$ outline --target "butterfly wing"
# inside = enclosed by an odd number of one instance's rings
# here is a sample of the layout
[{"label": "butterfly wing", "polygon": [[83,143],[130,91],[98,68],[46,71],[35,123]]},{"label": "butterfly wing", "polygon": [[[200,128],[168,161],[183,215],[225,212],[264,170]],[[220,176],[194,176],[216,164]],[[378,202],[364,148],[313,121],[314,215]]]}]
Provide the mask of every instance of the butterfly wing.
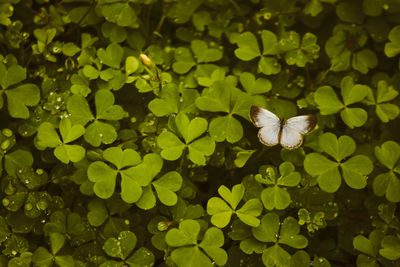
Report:
[{"label": "butterfly wing", "polygon": [[263,108],[255,106],[252,106],[250,110],[250,118],[254,125],[261,128],[258,133],[258,137],[260,141],[264,144],[268,146],[273,146],[279,143],[279,137],[281,126],[281,121],[276,115],[269,111]]},{"label": "butterfly wing", "polygon": [[314,129],[317,123],[317,118],[313,115],[304,115],[302,116],[298,116],[288,119],[283,125],[281,134],[280,138],[280,142],[282,146],[288,149],[293,149],[297,148],[302,144],[303,140],[302,135],[306,134]]}]

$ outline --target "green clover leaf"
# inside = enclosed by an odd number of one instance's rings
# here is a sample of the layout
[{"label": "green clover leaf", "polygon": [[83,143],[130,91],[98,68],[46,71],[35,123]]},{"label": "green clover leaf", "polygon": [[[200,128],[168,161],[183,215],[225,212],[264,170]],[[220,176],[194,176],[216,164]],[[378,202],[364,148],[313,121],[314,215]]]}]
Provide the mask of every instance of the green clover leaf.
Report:
[{"label": "green clover leaf", "polygon": [[203,4],[204,0],[202,0],[194,2],[188,2],[184,0],[177,0],[170,8],[167,16],[171,19],[176,23],[181,24],[186,23],[191,17],[197,8]]},{"label": "green clover leaf", "polygon": [[265,97],[263,94],[270,91],[272,88],[272,84],[269,79],[261,78],[257,78],[256,80],[255,76],[251,73],[247,72],[242,72],[239,77],[239,80],[243,88],[247,93],[247,94],[251,95],[252,101],[254,105],[263,106],[265,106]]},{"label": "green clover leaf", "polygon": [[124,27],[121,27],[113,23],[106,22],[101,25],[101,30],[103,35],[107,38],[113,43],[120,43],[127,39],[127,33]]},{"label": "green clover leaf", "polygon": [[68,42],[68,43],[63,44],[62,51],[64,55],[71,57],[73,56],[80,51],[82,50],[72,42]]},{"label": "green clover leaf", "polygon": [[146,210],[153,208],[156,204],[156,198],[152,188],[153,186],[161,203],[167,206],[173,206],[177,203],[178,199],[176,192],[181,188],[182,184],[182,177],[177,171],[172,171],[167,173],[160,178],[151,183],[151,185],[147,185],[143,190],[143,194],[137,202],[136,205],[140,208]]},{"label": "green clover leaf", "polygon": [[110,144],[115,141],[117,137],[117,133],[115,129],[112,125],[102,121],[103,120],[109,120],[114,121],[122,119],[126,114],[120,105],[114,105],[114,97],[113,93],[104,89],[96,92],[95,98],[96,116],[93,116],[89,107],[87,100],[83,97],[78,95],[74,95],[69,98],[67,104],[67,108],[71,115],[71,121],[75,124],[80,124],[84,127],[89,121],[93,121],[86,129],[84,137],[88,143],[94,146],[98,146],[102,143],[106,144]]},{"label": "green clover leaf", "polygon": [[239,35],[235,40],[238,46],[234,53],[240,59],[244,61],[249,61],[257,57],[261,57],[258,64],[258,71],[268,75],[279,73],[281,69],[281,65],[277,61],[276,57],[266,56],[264,55],[274,55],[278,54],[277,44],[278,44],[276,35],[272,31],[263,30],[261,33],[261,38],[263,46],[263,52],[262,54],[256,37],[253,33],[249,32],[245,32]]},{"label": "green clover leaf", "polygon": [[219,187],[218,192],[222,198],[214,197],[208,200],[207,207],[207,213],[213,216],[211,218],[211,223],[212,223],[219,228],[223,228],[228,225],[231,219],[232,214],[236,214],[241,221],[250,226],[255,227],[259,226],[260,220],[256,217],[261,214],[262,210],[262,205],[260,201],[256,198],[248,200],[240,209],[237,209],[237,206],[244,196],[245,188],[241,183],[237,185],[233,186],[232,191],[223,185]]},{"label": "green clover leaf", "polygon": [[205,63],[218,61],[222,58],[223,54],[220,49],[213,48],[209,48],[207,43],[205,41],[199,40],[194,40],[192,41],[191,42],[191,48],[192,50],[197,63]]},{"label": "green clover leaf", "polygon": [[3,26],[8,26],[12,23],[11,19],[9,19],[13,14],[14,9],[12,4],[11,2],[9,3],[2,3],[2,5],[0,11],[0,24],[5,25]]},{"label": "green clover leaf", "polygon": [[323,6],[320,0],[312,0],[308,2],[304,8],[304,13],[312,16],[316,16],[323,10]]},{"label": "green clover leaf", "polygon": [[[138,185],[142,187],[143,192],[133,197],[129,190],[121,190],[121,195],[124,201],[131,203],[135,202],[138,207],[145,210],[153,208],[156,204],[156,197],[153,191],[153,186],[157,194],[158,198],[164,205],[171,206],[175,205],[178,200],[176,193],[182,186],[182,177],[178,172],[174,171],[168,172],[161,177],[154,181],[153,180],[161,170],[163,163],[161,157],[157,154],[146,154],[143,159],[142,163],[127,170],[121,173],[123,179],[121,185],[137,186]],[[130,199],[129,202],[126,200]]]},{"label": "green clover leaf", "polygon": [[66,213],[60,210],[54,212],[50,217],[50,221],[45,224],[43,229],[45,233],[49,235],[53,233],[59,233],[67,237],[72,237],[81,235],[85,231],[85,226],[79,214],[71,212]]},{"label": "green clover leaf", "polygon": [[227,262],[228,257],[226,252],[221,247],[224,243],[224,237],[222,232],[220,229],[213,227],[207,229],[204,234],[202,241],[199,244],[197,241],[200,230],[200,224],[194,220],[184,220],[179,225],[178,229],[175,228],[168,231],[165,237],[165,239],[168,245],[174,247],[179,247],[172,251],[171,256],[172,259],[179,267],[188,266],[188,265],[198,267],[205,266],[209,267],[213,266],[210,257],[217,265],[222,266]]},{"label": "green clover leaf", "polygon": [[128,76],[133,73],[137,71],[138,70],[140,65],[139,61],[136,57],[132,56],[128,56],[125,61],[125,72],[127,76]]},{"label": "green clover leaf", "polygon": [[262,259],[265,266],[275,266],[273,265],[286,266],[290,263],[290,254],[282,248],[279,244],[284,244],[297,249],[305,248],[308,244],[308,240],[303,236],[299,235],[300,229],[297,220],[292,217],[285,218],[281,225],[278,215],[271,212],[263,216],[261,223],[257,228],[252,228],[253,236],[258,240],[265,243],[276,243],[273,246],[268,248],[263,251]]},{"label": "green clover leaf", "polygon": [[342,176],[348,186],[355,189],[361,189],[365,187],[367,183],[366,175],[372,172],[373,168],[372,162],[367,156],[361,155],[356,155],[348,159],[355,151],[356,145],[354,141],[351,137],[345,135],[338,138],[333,133],[325,133],[319,137],[319,147],[327,154],[335,160],[331,160],[321,153],[311,153],[306,155],[304,162],[304,167],[307,173],[315,177],[318,177],[318,184],[323,191],[331,193],[335,192],[340,188]]},{"label": "green clover leaf", "polygon": [[392,141],[387,141],[380,146],[382,147],[375,147],[375,155],[379,161],[382,165],[389,169],[389,172],[380,174],[374,179],[373,184],[373,190],[376,195],[381,196],[385,195],[388,200],[392,202],[400,202],[400,180],[395,173],[400,174],[400,169],[398,165],[398,161],[400,157],[400,146],[396,142]]},{"label": "green clover leaf", "polygon": [[237,39],[236,42],[238,46],[238,47],[235,51],[235,56],[242,60],[247,61],[251,60],[261,55],[261,53],[256,36],[253,33],[249,32],[244,32],[246,33],[242,33]]},{"label": "green clover leaf", "polygon": [[0,63],[0,84],[3,90],[13,85],[17,84],[26,79],[26,69],[19,65],[11,65],[8,69],[7,66],[2,63]]},{"label": "green clover leaf", "polygon": [[138,26],[137,17],[135,9],[131,7],[130,3],[121,3],[117,2],[113,3],[104,2],[104,3],[100,5],[101,11],[102,12],[104,17],[107,21],[115,23],[119,26],[124,27],[128,27],[137,28]]},{"label": "green clover leaf", "polygon": [[123,260],[126,259],[136,246],[137,239],[134,233],[133,233],[129,231],[124,231],[119,233],[118,239],[114,238],[108,238],[104,244],[103,248],[106,253],[110,256],[119,258]]},{"label": "green clover leaf", "polygon": [[360,49],[366,44],[368,37],[366,33],[361,27],[352,27],[348,25],[338,24],[333,31],[333,36],[328,39],[325,44],[325,50],[331,61],[331,70],[336,72],[348,70],[351,63],[352,68],[363,74],[368,73],[369,69],[375,68],[378,62],[376,54],[368,48]]},{"label": "green clover leaf", "polygon": [[364,237],[366,236],[360,235],[356,236],[353,240],[353,247],[364,254],[359,254],[357,257],[357,264],[367,263],[371,266],[373,266],[377,264],[377,257],[379,249],[381,245],[381,242],[384,236],[382,232],[379,230],[374,230],[369,234],[369,238]]},{"label": "green clover leaf", "polygon": [[34,160],[32,155],[31,152],[21,149],[17,149],[10,153],[7,153],[4,157],[4,168],[8,175],[15,177],[16,177],[19,170],[25,168],[23,167],[28,167],[32,166]]},{"label": "green clover leaf", "polygon": [[17,84],[26,79],[26,69],[25,69],[19,65],[11,65],[8,69],[7,66],[0,62],[0,85],[3,89],[0,95],[0,108],[3,108],[2,92],[7,96],[7,100],[8,110],[11,117],[16,118],[28,119],[30,115],[27,106],[35,106],[39,103],[40,97],[40,91],[38,87],[34,84],[29,83],[20,85],[15,87],[9,87]]},{"label": "green clover leaf", "polygon": [[194,163],[200,165],[205,165],[206,161],[206,156],[210,156],[215,150],[215,142],[208,136],[200,137],[207,129],[208,124],[206,120],[200,117],[196,117],[190,121],[186,114],[180,112],[175,119],[178,133],[182,136],[185,142],[184,144],[173,132],[164,132],[159,135],[157,139],[158,146],[162,149],[161,155],[164,159],[171,160],[177,160],[186,148],[188,149],[188,158]]},{"label": "green clover leaf", "polygon": [[301,179],[300,173],[294,171],[295,169],[294,165],[290,162],[283,162],[279,167],[279,172],[281,175],[278,179],[273,168],[266,168],[260,167],[260,174],[256,174],[255,178],[258,182],[266,184],[268,186],[261,193],[261,199],[266,209],[271,210],[275,208],[281,210],[287,208],[292,201],[290,195],[287,191],[285,187],[294,187],[298,185]]},{"label": "green clover leaf", "polygon": [[[88,168],[87,173],[89,180],[95,183],[93,189],[95,194],[101,198],[106,199],[111,197],[114,192],[115,188],[117,175],[120,174],[121,178],[121,196],[124,201],[128,203],[136,202],[140,197],[142,193],[142,188],[140,182],[135,179],[131,176],[133,166],[138,164],[142,161],[139,155],[135,150],[129,149],[123,150],[118,147],[112,147],[105,150],[103,154],[103,158],[114,165],[114,168],[102,161],[96,161],[90,164]],[[138,175],[143,174],[138,172]]]},{"label": "green clover leaf", "polygon": [[336,12],[338,16],[342,21],[352,23],[361,24],[363,21],[365,16],[361,9],[359,7],[355,2],[340,2],[336,7]]},{"label": "green clover leaf", "polygon": [[379,250],[379,254],[388,259],[394,261],[399,259],[400,257],[400,239],[396,236],[389,235],[384,237],[381,244],[382,244],[382,249]]},{"label": "green clover leaf", "polygon": [[175,56],[174,56],[176,61],[172,64],[173,71],[179,74],[184,74],[188,72],[192,67],[196,65],[196,63],[189,49],[185,47],[180,47],[175,50]]},{"label": "green clover leaf", "polygon": [[[203,67],[209,65],[203,63],[208,63],[218,61],[221,59],[223,54],[221,50],[216,48],[210,48],[207,42],[200,40],[192,40],[190,45],[191,51],[185,47],[180,47],[175,50],[175,61],[172,65],[172,69],[179,74],[184,74],[188,72],[193,66],[197,65],[197,72]],[[191,50],[194,54],[192,56]],[[198,76],[204,76],[203,74]]]},{"label": "green clover leaf", "polygon": [[284,33],[278,44],[278,49],[285,53],[285,60],[288,65],[296,65],[300,67],[304,67],[307,63],[311,63],[318,58],[318,54],[320,49],[319,45],[317,43],[317,38],[314,34],[310,33],[305,33],[301,41],[300,40],[300,36],[297,32],[293,31],[289,31]]},{"label": "green clover leaf", "polygon": [[181,188],[182,184],[182,179],[181,175],[177,172],[176,171],[172,171],[167,173],[160,178],[156,180],[152,183],[159,199],[164,205],[171,206],[175,205],[177,203],[178,199],[177,195],[174,193],[176,192]]},{"label": "green clover leaf", "polygon": [[107,82],[107,86],[103,87],[106,89],[110,89],[117,90],[121,89],[126,82],[128,82],[129,77],[119,69],[118,70],[110,68],[101,71],[99,77],[103,80]]},{"label": "green clover leaf", "polygon": [[218,142],[226,140],[231,143],[235,143],[241,139],[243,135],[243,130],[242,126],[238,120],[231,115],[236,114],[248,120],[248,111],[252,102],[250,96],[229,84],[223,81],[218,81],[213,83],[211,87],[203,90],[202,95],[196,99],[196,106],[201,110],[213,112],[221,112],[228,113],[228,115],[214,118],[211,122],[209,128],[210,135]]},{"label": "green clover leaf", "polygon": [[64,246],[65,240],[65,236],[61,234],[57,233],[51,233],[49,237],[50,237],[51,254],[47,249],[43,247],[38,247],[35,251],[32,256],[32,262],[38,265],[43,266],[51,266],[55,262],[59,266],[65,266],[74,265],[74,261],[72,256],[68,255],[63,256],[59,255],[56,255],[60,249]]},{"label": "green clover leaf", "polygon": [[375,111],[381,121],[386,123],[397,118],[400,113],[400,110],[397,104],[386,103],[394,99],[398,96],[399,92],[392,87],[394,86],[389,86],[385,80],[378,81],[375,103],[376,107]]},{"label": "green clover leaf", "polygon": [[197,109],[194,103],[195,99],[199,96],[197,90],[189,89],[179,89],[175,83],[169,83],[163,87],[159,95],[159,98],[156,98],[149,102],[148,107],[152,113],[158,117],[162,117],[168,115],[180,112],[181,113],[194,113]]},{"label": "green clover leaf", "polygon": [[393,57],[400,53],[400,37],[399,39],[400,33],[400,26],[396,26],[392,28],[389,34],[388,38],[390,41],[390,42],[385,44],[384,50],[385,54],[389,57]]},{"label": "green clover leaf", "polygon": [[73,94],[78,95],[85,97],[92,91],[89,87],[89,83],[90,83],[89,79],[96,79],[99,75],[99,71],[97,71],[97,75],[93,72],[97,69],[92,69],[88,70],[88,66],[92,67],[90,65],[85,65],[85,67],[76,74],[76,73],[71,76],[71,81],[72,85],[70,90]]},{"label": "green clover leaf", "polygon": [[104,64],[112,68],[119,69],[122,60],[123,54],[123,48],[117,44],[113,43],[109,44],[106,49],[100,48],[97,51],[97,55],[100,60],[100,63]]},{"label": "green clover leaf", "polygon": [[108,217],[108,213],[107,208],[102,200],[95,198],[97,199],[93,199],[89,202],[88,207],[89,212],[87,214],[87,218],[90,224],[97,227],[102,225]]},{"label": "green clover leaf", "polygon": [[240,82],[245,90],[245,91],[251,95],[263,94],[264,93],[269,92],[272,88],[272,84],[269,80],[264,78],[260,78],[256,79],[254,75],[248,72],[244,72],[240,74],[239,78]]},{"label": "green clover leaf", "polygon": [[360,102],[368,95],[370,89],[367,85],[354,84],[353,79],[349,76],[347,76],[342,79],[341,84],[341,92],[343,99],[343,103],[338,99],[336,94],[332,87],[328,86],[323,86],[317,89],[314,95],[314,99],[320,109],[321,115],[325,115],[334,114],[340,111],[340,115],[342,119],[350,128],[359,127],[363,125],[366,121],[368,116],[366,110],[356,107],[357,108],[347,106]]},{"label": "green clover leaf", "polygon": [[154,264],[155,258],[152,252],[146,248],[142,247],[138,249],[132,254],[132,253],[135,248],[137,243],[137,239],[135,234],[130,231],[123,231],[119,233],[118,238],[108,238],[103,245],[103,249],[108,255],[112,257],[121,259],[123,261],[108,261],[104,262],[101,266],[108,266],[121,263],[126,262],[131,266],[151,266]]},{"label": "green clover leaf", "polygon": [[246,163],[250,158],[256,151],[257,150],[246,150],[239,147],[233,147],[233,151],[235,152],[235,156],[234,163],[236,167],[240,168],[244,167]]},{"label": "green clover leaf", "polygon": [[52,123],[46,122],[42,123],[38,128],[37,135],[37,144],[42,147],[46,148],[47,147],[54,148],[54,155],[63,163],[67,164],[71,161],[76,162],[80,161],[85,155],[85,150],[82,146],[76,145],[67,144],[77,139],[85,133],[85,128],[81,125],[77,124],[72,126],[70,118],[65,118],[60,121],[59,126],[59,130],[62,138],[62,142]]}]

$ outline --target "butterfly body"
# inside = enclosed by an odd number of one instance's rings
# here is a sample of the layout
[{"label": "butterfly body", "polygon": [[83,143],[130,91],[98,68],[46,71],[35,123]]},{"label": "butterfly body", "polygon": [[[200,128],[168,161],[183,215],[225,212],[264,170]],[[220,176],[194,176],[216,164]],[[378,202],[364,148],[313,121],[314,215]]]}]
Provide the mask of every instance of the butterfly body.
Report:
[{"label": "butterfly body", "polygon": [[279,144],[288,149],[295,149],[301,146],[303,139],[302,135],[312,131],[317,124],[317,118],[313,115],[303,115],[290,118],[286,120],[282,120],[273,113],[263,108],[256,106],[252,106],[250,110],[250,118],[254,125],[260,128],[258,135],[260,142],[267,146],[273,146]]}]

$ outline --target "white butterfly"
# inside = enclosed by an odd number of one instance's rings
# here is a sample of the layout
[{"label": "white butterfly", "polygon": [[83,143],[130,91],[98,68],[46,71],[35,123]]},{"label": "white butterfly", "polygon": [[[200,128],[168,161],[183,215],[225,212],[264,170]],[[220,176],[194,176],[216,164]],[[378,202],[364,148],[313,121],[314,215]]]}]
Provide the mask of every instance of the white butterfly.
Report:
[{"label": "white butterfly", "polygon": [[302,135],[312,131],[317,124],[317,118],[313,115],[308,115],[296,116],[286,120],[281,120],[273,113],[263,108],[256,106],[252,106],[250,110],[250,118],[254,125],[261,128],[258,133],[258,137],[260,141],[267,146],[273,146],[279,143],[286,149],[295,149],[301,146],[303,139]]}]

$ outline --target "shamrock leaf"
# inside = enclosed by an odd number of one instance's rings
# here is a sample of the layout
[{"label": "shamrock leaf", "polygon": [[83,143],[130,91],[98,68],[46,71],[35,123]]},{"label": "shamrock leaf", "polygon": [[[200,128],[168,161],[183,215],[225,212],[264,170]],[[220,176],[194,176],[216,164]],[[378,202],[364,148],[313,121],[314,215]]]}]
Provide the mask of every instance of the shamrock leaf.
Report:
[{"label": "shamrock leaf", "polygon": [[323,6],[320,0],[312,0],[308,2],[304,8],[304,13],[312,16],[316,16],[323,10]]},{"label": "shamrock leaf", "polygon": [[301,41],[298,33],[294,31],[290,31],[284,33],[278,44],[278,49],[285,53],[285,59],[288,65],[296,65],[300,67],[304,67],[307,63],[311,63],[318,58],[318,54],[320,49],[319,45],[317,43],[317,38],[314,34],[310,33],[305,33]]},{"label": "shamrock leaf", "polygon": [[50,239],[51,253],[46,248],[42,247],[38,247],[35,251],[32,256],[32,262],[37,265],[44,266],[49,266],[53,265],[53,262],[60,266],[74,265],[74,261],[72,256],[68,255],[57,255],[60,249],[64,246],[65,240],[65,236],[61,234],[57,233],[50,233]]},{"label": "shamrock leaf", "polygon": [[380,146],[382,147],[375,147],[375,155],[379,161],[382,165],[389,169],[389,172],[380,174],[374,179],[373,184],[373,189],[375,194],[379,196],[385,195],[388,200],[392,202],[400,202],[400,180],[395,173],[400,174],[398,163],[400,156],[400,146],[396,142],[392,141],[387,141]]},{"label": "shamrock leaf", "polygon": [[191,48],[192,50],[197,63],[205,63],[218,61],[222,58],[223,54],[220,49],[213,48],[209,48],[207,43],[205,41],[199,40],[194,40],[192,41],[191,42]]},{"label": "shamrock leaf", "polygon": [[177,172],[176,171],[172,171],[167,173],[160,178],[151,183],[152,184],[156,192],[159,199],[164,205],[171,206],[175,205],[177,203],[178,199],[177,195],[174,193],[176,192],[181,188],[182,184],[182,179],[181,175]]},{"label": "shamrock leaf", "polygon": [[124,229],[126,228],[116,228],[112,225],[116,223],[120,219],[115,218],[114,215],[119,214],[128,210],[132,206],[125,202],[120,198],[116,195],[106,200],[95,198],[90,201],[88,205],[88,209],[89,211],[86,216],[89,224],[93,226],[98,227],[104,224],[104,228],[113,227],[113,235],[118,234],[120,230]]},{"label": "shamrock leaf", "polygon": [[268,168],[260,167],[260,174],[256,174],[255,178],[258,182],[266,184],[268,186],[261,193],[261,199],[266,209],[271,210],[275,208],[279,210],[287,208],[291,202],[291,198],[289,193],[281,187],[294,187],[298,185],[301,179],[300,173],[294,171],[295,169],[294,165],[290,162],[283,162],[279,167],[279,172],[281,175],[278,179],[273,168]]},{"label": "shamrock leaf", "polygon": [[72,237],[81,236],[85,229],[85,227],[79,214],[72,212],[65,213],[65,212],[60,210],[54,212],[50,217],[50,221],[45,224],[43,228],[44,232],[48,235],[53,233],[57,233],[61,234],[65,237],[71,238]]},{"label": "shamrock leaf", "polygon": [[[130,203],[135,202],[138,207],[146,210],[153,208],[156,204],[156,198],[152,188],[156,191],[158,198],[164,205],[171,206],[175,205],[178,200],[176,193],[182,186],[182,176],[176,171],[167,172],[161,177],[153,181],[162,168],[163,162],[158,154],[146,154],[143,159],[143,163],[128,169],[121,174],[123,178],[127,178],[122,180],[122,185],[136,183],[143,187],[143,193],[136,196],[132,196],[130,190],[122,190],[121,195],[126,202]],[[134,197],[133,201],[129,202],[125,200],[133,198]]]},{"label": "shamrock leaf", "polygon": [[336,8],[336,12],[338,16],[341,20],[345,22],[361,24],[364,19],[365,15],[359,7],[355,2],[342,2],[338,4]]},{"label": "shamrock leaf", "polygon": [[253,100],[253,104],[256,105],[261,106],[265,106],[265,97],[263,94],[270,91],[272,88],[272,84],[269,80],[264,78],[260,78],[256,79],[252,73],[246,72],[244,72],[240,74],[239,79],[240,82],[245,91],[250,95]]},{"label": "shamrock leaf", "polygon": [[[89,79],[97,79],[98,75],[99,75],[99,71],[93,67],[89,65],[85,65],[85,66],[81,71],[80,69],[76,75],[76,73],[71,76],[71,81],[72,85],[70,90],[73,94],[78,95],[85,97],[92,91],[89,87],[90,82]],[[97,71],[97,73],[94,72]]]},{"label": "shamrock leaf", "polygon": [[102,143],[106,144],[110,144],[115,141],[117,137],[117,133],[115,129],[112,125],[102,121],[103,120],[107,120],[116,121],[122,119],[125,115],[125,113],[121,106],[112,104],[114,103],[114,96],[112,92],[103,89],[96,92],[95,99],[96,117],[92,115],[87,100],[83,97],[78,95],[74,95],[69,98],[67,104],[67,108],[71,115],[70,120],[75,124],[80,124],[84,127],[88,122],[93,121],[86,129],[84,137],[88,143],[94,146],[98,146]]},{"label": "shamrock leaf", "polygon": [[353,240],[353,247],[364,254],[359,254],[357,257],[357,264],[359,265],[363,263],[367,263],[371,266],[377,265],[377,257],[381,242],[384,236],[382,232],[379,230],[374,230],[369,234],[369,238],[364,237],[366,236],[360,235],[356,236]]},{"label": "shamrock leaf", "polygon": [[248,120],[248,111],[252,102],[250,96],[224,81],[216,81],[209,89],[204,89],[201,96],[197,98],[195,102],[197,107],[201,110],[213,112],[221,112],[228,113],[228,115],[214,118],[211,122],[209,128],[210,135],[218,142],[226,140],[231,143],[235,143],[241,139],[243,135],[243,130],[242,126],[238,120],[231,115],[236,114]]},{"label": "shamrock leaf", "polygon": [[342,79],[341,84],[341,92],[343,99],[343,103],[338,99],[336,94],[332,87],[328,86],[323,86],[317,89],[314,95],[314,99],[320,109],[321,115],[325,115],[334,114],[340,111],[340,115],[342,119],[350,128],[359,127],[363,125],[366,121],[368,116],[365,110],[360,108],[348,107],[348,106],[362,101],[366,97],[369,92],[370,88],[366,85],[354,84],[353,79],[349,76],[347,76]]},{"label": "shamrock leaf", "polygon": [[269,92],[272,88],[272,84],[268,79],[262,78],[255,79],[254,75],[248,72],[244,72],[240,74],[239,78],[240,82],[245,90],[245,91],[251,95],[263,94],[264,93]]},{"label": "shamrock leaf", "polygon": [[38,128],[37,137],[37,144],[42,147],[46,148],[47,147],[54,148],[54,155],[63,163],[67,164],[71,161],[76,162],[80,161],[85,155],[85,150],[82,146],[76,145],[69,145],[69,143],[76,140],[85,133],[85,128],[81,125],[76,125],[72,126],[70,118],[65,118],[60,121],[59,126],[59,130],[62,138],[62,142],[52,123],[46,122],[42,123]]},{"label": "shamrock leaf", "polygon": [[278,54],[277,44],[278,44],[276,35],[272,31],[263,30],[261,33],[261,38],[263,46],[263,50],[262,54],[256,37],[253,33],[249,32],[245,32],[241,34],[237,37],[235,41],[238,46],[234,53],[240,59],[244,61],[249,61],[257,57],[260,57],[258,64],[258,72],[261,72],[267,75],[275,74],[280,72],[281,67],[276,58],[277,57],[265,56],[266,55],[274,55]]},{"label": "shamrock leaf", "polygon": [[394,26],[396,27],[392,28],[389,34],[388,38],[390,41],[390,42],[385,44],[384,50],[385,54],[389,57],[393,57],[400,53],[400,37],[399,39],[400,33],[400,26]]},{"label": "shamrock leaf", "polygon": [[[193,66],[197,65],[197,73],[203,66],[207,66],[210,64],[203,64],[218,61],[221,59],[223,54],[220,49],[214,48],[209,48],[208,43],[202,40],[192,40],[190,45],[191,51],[185,47],[180,47],[175,50],[175,61],[172,65],[172,69],[179,74],[184,74],[188,72]],[[192,56],[191,50],[194,54]]]},{"label": "shamrock leaf", "polygon": [[169,83],[163,87],[159,95],[159,98],[156,98],[149,102],[148,107],[152,113],[158,117],[162,117],[168,115],[180,112],[181,113],[192,113],[197,110],[194,104],[195,99],[199,96],[197,90],[189,89],[184,89],[180,90],[175,83]]},{"label": "shamrock leaf", "polygon": [[137,239],[135,234],[130,231],[123,231],[119,233],[118,238],[108,238],[103,245],[103,249],[110,257],[118,258],[122,261],[108,261],[104,262],[101,266],[106,266],[122,264],[125,262],[132,266],[151,266],[154,264],[155,258],[152,252],[146,248],[142,247],[138,249],[132,254],[132,252],[135,248],[137,243]]},{"label": "shamrock leaf", "polygon": [[325,50],[331,61],[331,71],[346,71],[351,65],[353,69],[357,70],[361,73],[364,74],[368,73],[369,69],[375,68],[378,62],[376,54],[371,50],[367,48],[361,49],[366,43],[369,38],[362,28],[357,26],[353,27],[349,25],[338,24],[333,31],[333,36],[329,38],[325,44]]},{"label": "shamrock leaf", "polygon": [[108,212],[106,207],[104,203],[101,199],[93,199],[89,202],[88,207],[89,212],[87,214],[87,218],[90,224],[97,227],[102,225],[108,217]]},{"label": "shamrock leaf", "polygon": [[179,228],[177,230],[176,228],[169,230],[165,237],[165,239],[168,245],[177,248],[172,251],[171,256],[172,260],[180,267],[187,266],[197,266],[199,267],[204,266],[209,267],[214,266],[210,259],[210,258],[219,266],[224,265],[227,261],[227,253],[221,247],[224,243],[224,237],[222,232],[219,228],[211,227],[206,230],[200,243],[197,241],[200,230],[200,224],[194,220],[184,220],[179,224]]},{"label": "shamrock leaf", "polygon": [[34,106],[38,104],[40,99],[40,91],[38,87],[34,84],[29,83],[23,84],[15,87],[12,85],[15,85],[26,79],[26,69],[25,69],[19,65],[11,65],[8,69],[7,66],[0,62],[0,85],[3,89],[0,94],[0,108],[4,107],[3,106],[3,102],[2,95],[4,92],[7,97],[7,104],[9,113],[11,117],[16,118],[20,118],[25,119],[29,118],[29,110],[26,106]]},{"label": "shamrock leaf", "polygon": [[400,239],[396,236],[388,235],[383,238],[381,245],[382,245],[382,249],[379,250],[379,254],[388,259],[394,261],[400,259]]},{"label": "shamrock leaf", "polygon": [[[42,29],[38,28],[33,31],[33,33],[37,40],[37,44],[33,44],[32,46],[33,54],[43,54],[46,60],[50,61],[51,62],[56,62],[57,60],[55,56],[50,53],[49,49],[49,45],[52,41],[56,35],[57,32],[55,28],[51,27],[51,28]],[[62,49],[58,47],[59,51]],[[54,52],[54,47],[53,50]]]},{"label": "shamrock leaf", "polygon": [[10,3],[5,2],[4,4],[3,2],[1,7],[0,14],[0,24],[5,25],[3,26],[8,26],[12,23],[11,19],[9,19],[13,14],[14,9],[11,1]]},{"label": "shamrock leaf", "polygon": [[87,173],[89,180],[95,183],[93,189],[95,194],[101,198],[106,199],[111,197],[114,192],[116,183],[117,175],[120,174],[121,178],[121,196],[124,201],[128,203],[134,203],[139,199],[142,193],[142,187],[139,181],[130,177],[132,171],[132,167],[140,163],[141,159],[138,153],[131,149],[122,150],[120,147],[112,147],[107,149],[103,153],[103,159],[114,165],[114,168],[102,161],[96,161],[90,164],[88,168]]},{"label": "shamrock leaf", "polygon": [[305,248],[308,244],[308,240],[303,236],[299,234],[300,228],[296,220],[292,217],[285,218],[281,225],[278,214],[272,213],[266,213],[261,220],[261,224],[256,228],[252,228],[253,236],[258,240],[265,243],[275,243],[273,246],[269,247],[263,251],[262,259],[265,266],[272,266],[276,265],[281,266],[288,266],[291,258],[288,252],[281,247],[280,244],[284,244],[297,249]]},{"label": "shamrock leaf", "polygon": [[219,228],[222,228],[228,225],[231,219],[232,214],[236,214],[241,221],[250,226],[255,227],[259,226],[260,220],[256,217],[261,214],[262,210],[262,206],[259,200],[255,198],[249,200],[239,209],[236,208],[244,196],[245,188],[241,183],[237,185],[233,186],[232,191],[223,185],[219,187],[218,192],[222,198],[214,197],[208,200],[207,207],[207,213],[212,215],[211,220],[212,223]]},{"label": "shamrock leaf", "polygon": [[120,68],[120,64],[122,60],[123,54],[123,48],[117,44],[113,43],[109,44],[106,49],[100,48],[97,51],[97,55],[100,60],[100,64],[101,63],[113,68],[118,69]]},{"label": "shamrock leaf", "polygon": [[363,155],[357,155],[350,157],[355,151],[356,145],[354,141],[351,137],[345,135],[338,138],[333,133],[325,133],[319,137],[319,146],[322,150],[324,152],[335,160],[331,160],[321,153],[311,153],[307,155],[304,161],[304,167],[307,173],[315,177],[318,177],[318,183],[321,189],[326,192],[332,193],[337,191],[341,184],[342,177],[348,186],[355,189],[361,189],[365,187],[367,183],[366,175],[372,172],[373,168],[372,163],[368,157]]},{"label": "shamrock leaf", "polygon": [[126,2],[127,3],[111,2],[112,3],[107,2],[103,2],[103,4],[99,4],[102,13],[104,17],[107,21],[115,23],[120,26],[123,27],[130,27],[137,28],[138,26],[137,17],[137,13],[134,8],[131,7],[130,3]]},{"label": "shamrock leaf", "polygon": [[178,133],[182,136],[185,142],[184,143],[172,132],[162,132],[157,139],[158,146],[162,149],[161,155],[164,159],[171,160],[177,160],[186,148],[188,149],[188,158],[194,163],[200,165],[205,165],[206,161],[205,156],[209,156],[214,152],[215,144],[213,140],[208,136],[200,137],[207,129],[208,124],[206,119],[196,117],[190,121],[186,114],[181,113],[176,116],[175,121]]},{"label": "shamrock leaf", "polygon": [[68,42],[68,43],[63,44],[62,51],[64,55],[71,57],[73,56],[81,50],[80,48],[73,43],[72,42]]},{"label": "shamrock leaf", "polygon": [[189,49],[185,47],[180,47],[175,50],[175,55],[174,57],[176,61],[172,64],[173,71],[179,74],[184,74],[188,72],[192,67],[196,65],[196,63]]},{"label": "shamrock leaf", "polygon": [[201,6],[204,1],[205,0],[201,0],[194,2],[188,2],[184,0],[179,0],[173,3],[175,4],[170,8],[167,16],[171,19],[176,23],[181,24],[186,23],[191,17],[195,11],[199,6]]},{"label": "shamrock leaf", "polygon": [[389,86],[386,81],[382,80],[378,82],[376,98],[375,103],[376,107],[375,111],[378,116],[382,122],[389,122],[389,120],[393,120],[393,119],[397,118],[400,113],[400,109],[399,109],[398,105],[390,103],[386,103],[396,98],[397,97],[399,93],[392,87],[394,86]]},{"label": "shamrock leaf", "polygon": [[[12,152],[8,153],[4,156],[4,168],[8,175],[15,177],[17,176],[17,172],[25,167],[29,167],[32,166],[33,162],[33,158],[32,154],[28,151],[21,149],[17,149]],[[1,163],[0,166],[1,168]]]}]

